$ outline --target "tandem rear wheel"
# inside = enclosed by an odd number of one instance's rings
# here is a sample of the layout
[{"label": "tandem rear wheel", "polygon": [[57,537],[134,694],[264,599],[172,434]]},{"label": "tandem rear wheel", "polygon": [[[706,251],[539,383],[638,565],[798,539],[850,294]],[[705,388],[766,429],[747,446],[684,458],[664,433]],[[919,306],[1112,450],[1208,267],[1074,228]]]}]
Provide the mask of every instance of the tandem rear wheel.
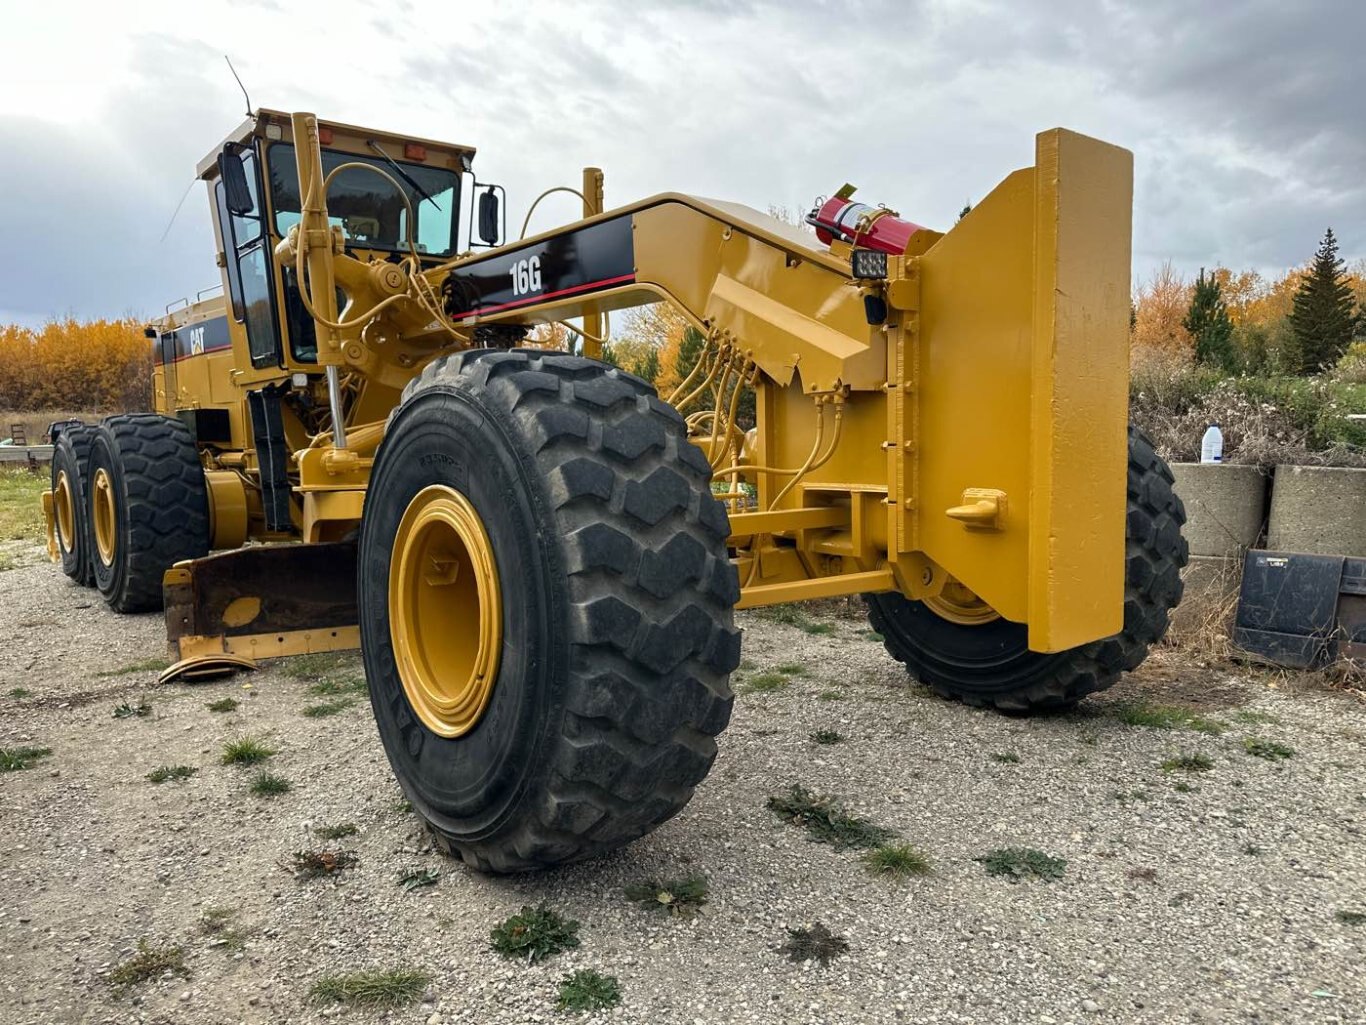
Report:
[{"label": "tandem rear wheel", "polygon": [[716,737],[728,724],[733,697],[727,680],[739,658],[739,635],[732,622],[739,587],[727,553],[728,517],[711,494],[708,462],[687,440],[683,419],[643,381],[596,361],[555,352],[481,350],[437,360],[407,386],[376,459],[361,524],[358,581],[362,649],[376,721],[388,758],[405,793],[443,845],[480,871],[511,872],[550,866],[606,852],[649,832],[682,809],[716,757]]}]

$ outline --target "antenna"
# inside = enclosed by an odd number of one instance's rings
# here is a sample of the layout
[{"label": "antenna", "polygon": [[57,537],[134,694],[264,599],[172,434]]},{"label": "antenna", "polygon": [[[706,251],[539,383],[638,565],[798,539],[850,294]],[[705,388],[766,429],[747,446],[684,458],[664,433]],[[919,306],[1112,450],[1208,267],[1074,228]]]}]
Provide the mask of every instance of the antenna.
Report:
[{"label": "antenna", "polygon": [[246,113],[248,117],[253,116],[253,110],[249,96],[245,87],[240,77],[233,66],[229,57],[224,55],[225,60],[233,76],[243,93],[246,104]]},{"label": "antenna", "polygon": [[196,180],[193,176],[181,196],[169,221],[159,240],[159,245],[164,242],[176,220],[185,200],[188,196]]}]

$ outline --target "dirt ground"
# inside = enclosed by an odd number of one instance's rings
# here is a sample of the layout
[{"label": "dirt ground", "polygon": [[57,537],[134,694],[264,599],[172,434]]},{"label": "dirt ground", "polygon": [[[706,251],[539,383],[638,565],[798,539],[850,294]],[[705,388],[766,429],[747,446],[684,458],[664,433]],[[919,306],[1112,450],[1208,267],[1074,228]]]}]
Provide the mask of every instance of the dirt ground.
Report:
[{"label": "dirt ground", "polygon": [[[6,640],[0,646],[0,748],[51,748],[51,755],[0,776],[0,1023],[540,1022],[1104,1023],[1366,1022],[1366,763],[1366,708],[1344,695],[1271,689],[1265,681],[1159,659],[1071,715],[1016,720],[939,701],[911,683],[857,618],[776,620],[748,612],[739,700],[713,773],[683,813],[625,851],[558,871],[512,878],[482,877],[432,851],[390,773],[357,682],[357,661],[288,663],[219,683],[157,687],[155,666],[163,651],[159,616],[117,617],[24,545],[11,544],[0,586]],[[816,843],[765,805],[795,783],[842,798],[849,810],[896,831],[931,860],[931,873],[900,880],[871,875],[856,852]],[[489,945],[490,929],[524,906],[543,903],[581,922],[581,946],[534,965],[502,959]],[[369,969],[416,969],[431,975],[424,992],[393,1010],[360,1009],[309,997],[322,976]],[[624,899],[628,883],[702,873],[711,899],[695,918],[675,917]],[[576,1015],[555,1009],[561,978],[584,967],[617,977],[623,1001],[615,1009]],[[1007,847],[1031,847],[1067,862],[1060,879],[1010,882],[976,859]],[[277,752],[264,764],[293,788],[268,798],[249,792],[258,769],[220,764],[224,743],[249,734]],[[779,949],[792,929],[821,922],[849,943],[830,964],[790,962]],[[115,985],[140,942],[183,950],[183,971]],[[346,849],[357,861],[335,878],[296,882],[289,859],[307,849]],[[405,892],[398,880],[412,869],[438,871],[437,884]],[[181,765],[197,770],[182,782],[149,783],[154,768]],[[307,717],[303,709],[329,701],[351,702],[331,716]],[[314,830],[351,823],[356,834],[324,842]],[[149,714],[116,718],[115,708],[147,703]],[[817,730],[836,731],[840,743],[814,743]],[[231,697],[237,709],[214,713],[207,705]],[[1137,722],[1177,717],[1166,729]]]}]

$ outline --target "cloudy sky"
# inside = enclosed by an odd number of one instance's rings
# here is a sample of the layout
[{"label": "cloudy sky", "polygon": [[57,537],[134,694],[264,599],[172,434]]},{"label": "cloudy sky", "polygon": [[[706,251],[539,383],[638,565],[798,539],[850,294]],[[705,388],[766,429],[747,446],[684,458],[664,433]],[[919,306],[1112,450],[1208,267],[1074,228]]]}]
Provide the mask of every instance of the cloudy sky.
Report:
[{"label": "cloudy sky", "polygon": [[[668,189],[799,210],[846,181],[918,222],[943,228],[1013,168],[1030,164],[1034,132],[1059,124],[1123,145],[1136,153],[1134,267],[1140,279],[1167,258],[1184,272],[1219,263],[1275,271],[1306,259],[1330,224],[1349,258],[1366,255],[1366,3],[1136,0],[784,0],[562,0],[556,3],[395,0],[385,3],[263,1],[4,4],[0,104],[0,319],[36,323],[55,315],[154,315],[169,301],[217,282],[204,186],[196,184],[166,231],[198,161],[244,117],[244,101],[222,58],[230,54],[257,106],[312,110],[322,117],[476,145],[479,177],[507,184],[513,224],[542,187],[576,181],[585,163],[605,167],[609,205]],[[575,214],[571,196],[543,204],[532,227],[546,227]]]}]

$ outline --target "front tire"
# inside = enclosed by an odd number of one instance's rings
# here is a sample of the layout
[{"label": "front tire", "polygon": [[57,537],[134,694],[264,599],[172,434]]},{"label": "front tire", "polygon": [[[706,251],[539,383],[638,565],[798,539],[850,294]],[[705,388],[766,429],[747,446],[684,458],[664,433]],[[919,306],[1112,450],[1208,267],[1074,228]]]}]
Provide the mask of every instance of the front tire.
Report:
[{"label": "front tire", "polygon": [[376,459],[362,520],[358,584],[362,646],[374,713],[386,753],[406,796],[445,847],[479,871],[508,872],[541,868],[603,853],[645,834],[681,810],[709,770],[734,700],[727,679],[739,660],[739,637],[732,620],[739,587],[725,547],[728,517],[710,492],[708,462],[687,440],[683,420],[644,382],[598,362],[559,353],[471,351],[436,361],[408,385]]},{"label": "front tire", "polygon": [[1180,574],[1188,559],[1188,546],[1180,531],[1185,521],[1184,505],[1173,490],[1174,476],[1143,433],[1129,427],[1126,539],[1126,582],[1123,630],[1117,635],[1062,652],[1045,654],[1028,650],[1026,625],[992,617],[971,624],[961,615],[949,618],[926,603],[895,594],[865,595],[871,627],[883,636],[887,650],[910,674],[942,696],[1014,713],[1026,713],[1070,707],[1088,694],[1111,687],[1124,671],[1134,670],[1169,627],[1169,611],[1177,605],[1184,589]]}]

